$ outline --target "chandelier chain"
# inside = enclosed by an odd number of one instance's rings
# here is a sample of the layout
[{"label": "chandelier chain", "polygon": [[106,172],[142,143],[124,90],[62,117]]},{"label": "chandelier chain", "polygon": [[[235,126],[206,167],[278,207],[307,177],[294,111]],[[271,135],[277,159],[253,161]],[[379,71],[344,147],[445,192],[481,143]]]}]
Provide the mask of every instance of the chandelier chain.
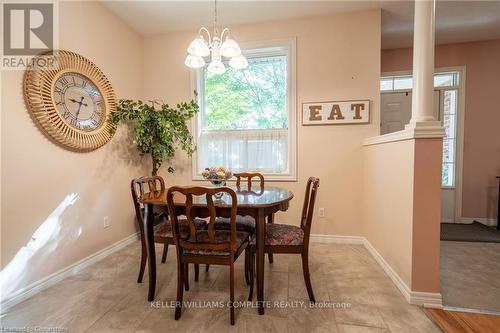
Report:
[{"label": "chandelier chain", "polygon": [[214,3],[215,3],[214,10],[214,30],[216,36],[218,34],[217,21],[217,0],[215,0]]}]

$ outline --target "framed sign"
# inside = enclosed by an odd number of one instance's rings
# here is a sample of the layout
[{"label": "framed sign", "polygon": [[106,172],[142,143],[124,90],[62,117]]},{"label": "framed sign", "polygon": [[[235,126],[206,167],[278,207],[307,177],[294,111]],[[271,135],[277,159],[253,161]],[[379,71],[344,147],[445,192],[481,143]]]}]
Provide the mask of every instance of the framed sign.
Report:
[{"label": "framed sign", "polygon": [[365,124],[370,122],[370,114],[369,110],[370,102],[369,100],[354,100],[350,101],[325,102],[309,103],[303,103],[302,114],[302,125],[326,125],[349,124]]}]

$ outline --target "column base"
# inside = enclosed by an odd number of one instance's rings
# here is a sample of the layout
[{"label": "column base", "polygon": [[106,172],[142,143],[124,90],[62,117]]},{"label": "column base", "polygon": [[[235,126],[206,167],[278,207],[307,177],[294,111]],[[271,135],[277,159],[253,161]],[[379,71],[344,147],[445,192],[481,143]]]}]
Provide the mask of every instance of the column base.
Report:
[{"label": "column base", "polygon": [[410,124],[405,125],[405,131],[410,132],[413,138],[441,138],[445,136],[445,131],[440,121],[432,120],[430,121],[414,121],[416,122],[410,121]]}]

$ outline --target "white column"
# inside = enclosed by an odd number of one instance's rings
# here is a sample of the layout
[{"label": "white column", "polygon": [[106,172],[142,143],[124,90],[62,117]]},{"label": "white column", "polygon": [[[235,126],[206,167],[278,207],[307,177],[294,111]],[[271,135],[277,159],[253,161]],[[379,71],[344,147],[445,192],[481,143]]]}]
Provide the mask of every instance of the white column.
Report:
[{"label": "white column", "polygon": [[417,127],[419,124],[427,126],[439,126],[434,120],[433,109],[433,95],[434,85],[433,81],[434,71],[434,39],[435,31],[434,27],[435,15],[435,0],[415,0],[414,27],[413,56],[413,79],[412,102],[412,116],[409,127]]}]

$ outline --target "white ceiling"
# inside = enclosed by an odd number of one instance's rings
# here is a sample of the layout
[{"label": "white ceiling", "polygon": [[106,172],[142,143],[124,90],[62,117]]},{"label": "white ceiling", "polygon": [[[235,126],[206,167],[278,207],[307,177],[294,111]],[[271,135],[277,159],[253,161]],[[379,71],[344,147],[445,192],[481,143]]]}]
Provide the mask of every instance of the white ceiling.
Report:
[{"label": "white ceiling", "polygon": [[[391,48],[411,46],[412,42],[413,20],[413,1],[288,1],[281,0],[241,1],[224,1],[218,0],[218,17],[219,25],[229,25],[306,16],[311,16],[378,8],[382,8],[382,48]],[[211,26],[213,22],[214,1],[180,1],[104,1],[105,5],[135,30],[144,36],[148,36],[175,31],[196,29],[202,26]],[[439,0],[436,5],[436,43],[441,44],[500,38],[500,0],[494,1],[447,1]]]}]

